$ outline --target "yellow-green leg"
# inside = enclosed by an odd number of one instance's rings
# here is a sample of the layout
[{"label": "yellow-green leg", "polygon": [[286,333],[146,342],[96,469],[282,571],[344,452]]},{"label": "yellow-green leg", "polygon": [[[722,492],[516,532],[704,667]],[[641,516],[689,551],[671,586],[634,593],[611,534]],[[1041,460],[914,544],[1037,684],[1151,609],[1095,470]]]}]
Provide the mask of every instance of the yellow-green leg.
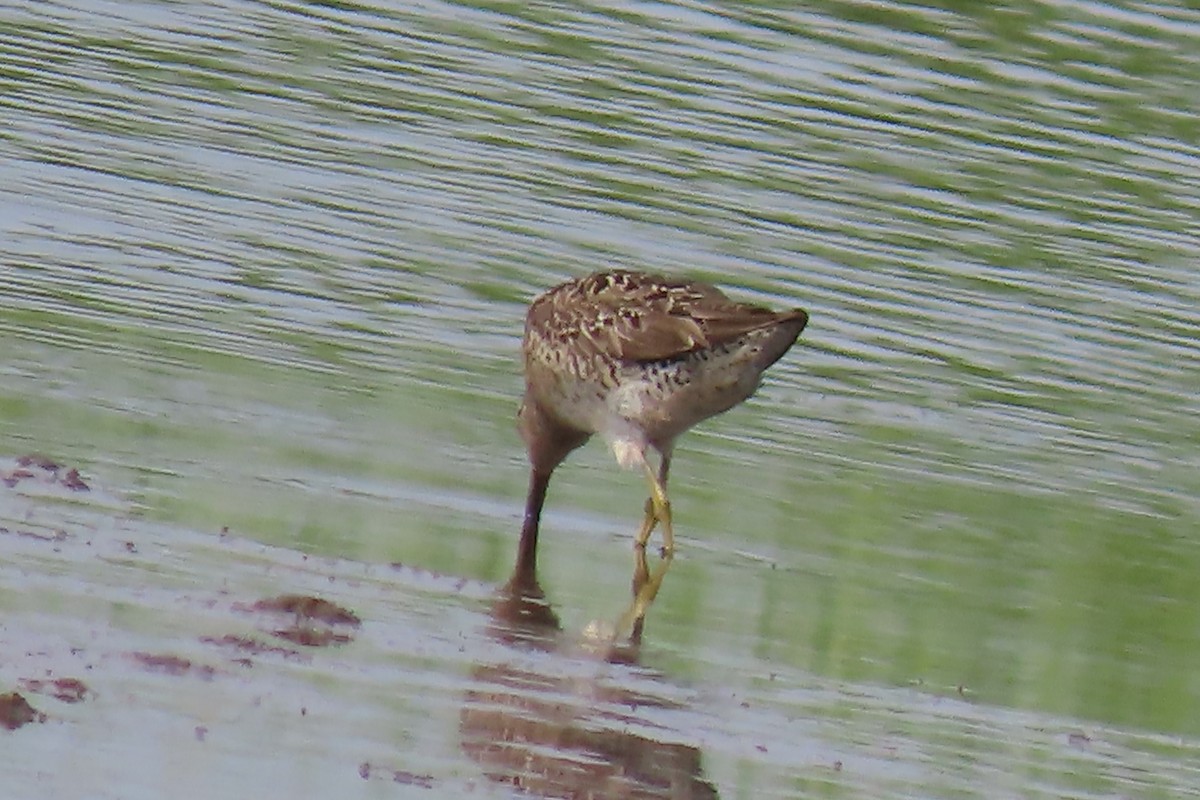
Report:
[{"label": "yellow-green leg", "polygon": [[669,499],[666,488],[671,456],[667,451],[662,458],[657,476],[649,464],[644,459],[642,463],[650,488],[650,495],[646,502],[644,519],[635,541],[639,549],[644,549],[655,526],[660,521],[663,526],[663,555],[674,552],[673,529]]},{"label": "yellow-green leg", "polygon": [[649,572],[644,548],[638,548],[633,583],[634,598],[630,606],[617,622],[614,632],[614,641],[629,632],[635,641],[640,637],[642,623],[649,608],[652,604],[673,561],[673,554],[669,552],[664,555],[653,573]]},{"label": "yellow-green leg", "polygon": [[[614,634],[614,641],[629,632],[635,643],[640,637],[644,617],[655,599],[673,559],[674,548],[673,531],[669,500],[666,489],[670,465],[670,452],[664,452],[657,475],[646,461],[642,462],[650,489],[650,495],[646,502],[644,520],[636,538],[634,575],[632,582],[633,602],[617,623]],[[649,570],[645,549],[651,533],[660,521],[663,526],[663,546],[661,552],[662,558],[653,573]]]}]

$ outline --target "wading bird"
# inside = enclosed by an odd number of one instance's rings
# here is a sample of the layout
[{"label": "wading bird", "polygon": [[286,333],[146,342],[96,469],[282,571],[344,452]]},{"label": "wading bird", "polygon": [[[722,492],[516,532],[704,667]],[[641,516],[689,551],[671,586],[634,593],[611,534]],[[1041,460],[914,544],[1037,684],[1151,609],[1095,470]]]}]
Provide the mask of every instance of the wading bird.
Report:
[{"label": "wading bird", "polygon": [[[526,388],[517,423],[527,448],[531,474],[514,579],[534,583],[539,522],[549,480],[556,466],[594,434],[601,434],[622,466],[643,470],[650,488],[644,520],[635,540],[644,564],[644,548],[656,524],[661,524],[665,559],[673,554],[674,540],[667,481],[675,439],[689,428],[744,401],[758,388],[763,373],[791,347],[807,323],[807,313],[800,309],[778,312],[756,305],[735,302],[710,284],[628,271],[608,271],[573,280],[552,288],[532,301],[526,317],[523,350]],[[657,471],[646,458],[649,448],[660,454]]]}]

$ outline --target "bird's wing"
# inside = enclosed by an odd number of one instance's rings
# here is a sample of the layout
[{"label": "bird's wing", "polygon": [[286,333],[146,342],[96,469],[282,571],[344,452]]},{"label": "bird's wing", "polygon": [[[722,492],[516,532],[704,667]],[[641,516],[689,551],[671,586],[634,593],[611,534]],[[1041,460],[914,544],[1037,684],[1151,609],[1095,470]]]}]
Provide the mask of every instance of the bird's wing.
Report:
[{"label": "bird's wing", "polygon": [[779,313],[757,306],[733,302],[718,289],[706,284],[636,273],[614,272],[594,275],[544,296],[530,308],[527,325],[540,327],[543,335],[552,330],[553,336],[571,340],[575,348],[586,348],[623,361],[646,362],[678,358],[696,350],[717,347],[751,332],[792,316],[794,312]]}]

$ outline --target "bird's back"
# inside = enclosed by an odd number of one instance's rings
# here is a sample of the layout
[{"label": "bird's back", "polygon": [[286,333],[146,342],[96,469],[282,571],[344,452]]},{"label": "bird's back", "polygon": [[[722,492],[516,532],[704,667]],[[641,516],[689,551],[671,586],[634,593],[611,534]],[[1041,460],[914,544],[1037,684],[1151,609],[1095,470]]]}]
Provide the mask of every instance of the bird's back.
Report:
[{"label": "bird's back", "polygon": [[627,271],[600,272],[553,287],[533,302],[526,317],[525,340],[526,353],[547,348],[563,348],[624,363],[664,361],[683,357],[697,350],[714,349],[753,331],[782,324],[795,325],[797,336],[808,319],[804,311],[775,312],[760,306],[734,302],[718,289],[705,283]]},{"label": "bird's back", "polygon": [[655,275],[616,271],[599,273],[556,286],[533,301],[526,319],[524,346],[528,402],[531,398],[566,426],[589,433],[602,431],[616,418],[639,426],[655,444],[667,442],[696,422],[732,407],[753,393],[764,370],[790,348],[808,320],[804,310],[778,312],[759,306],[735,302],[711,285]]}]

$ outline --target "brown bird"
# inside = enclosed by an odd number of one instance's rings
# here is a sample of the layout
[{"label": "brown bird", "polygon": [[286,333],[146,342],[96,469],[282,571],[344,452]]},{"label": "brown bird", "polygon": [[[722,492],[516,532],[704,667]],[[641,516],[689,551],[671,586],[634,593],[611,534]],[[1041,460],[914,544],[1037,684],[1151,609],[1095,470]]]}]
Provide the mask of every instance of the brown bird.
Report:
[{"label": "brown bird", "polygon": [[[809,320],[805,310],[778,311],[733,301],[710,284],[628,271],[599,272],[555,287],[535,299],[527,312],[523,343],[526,388],[517,424],[527,447],[531,475],[514,578],[533,584],[540,516],[551,474],[566,457],[594,434],[603,435],[621,466],[643,469],[651,489],[644,520],[635,541],[641,551],[657,523],[663,524],[663,555],[672,555],[674,542],[667,482],[675,438],[699,422],[727,410],[749,398],[760,384],[762,373],[792,346]],[[645,457],[649,447],[661,454],[657,472]]]}]

